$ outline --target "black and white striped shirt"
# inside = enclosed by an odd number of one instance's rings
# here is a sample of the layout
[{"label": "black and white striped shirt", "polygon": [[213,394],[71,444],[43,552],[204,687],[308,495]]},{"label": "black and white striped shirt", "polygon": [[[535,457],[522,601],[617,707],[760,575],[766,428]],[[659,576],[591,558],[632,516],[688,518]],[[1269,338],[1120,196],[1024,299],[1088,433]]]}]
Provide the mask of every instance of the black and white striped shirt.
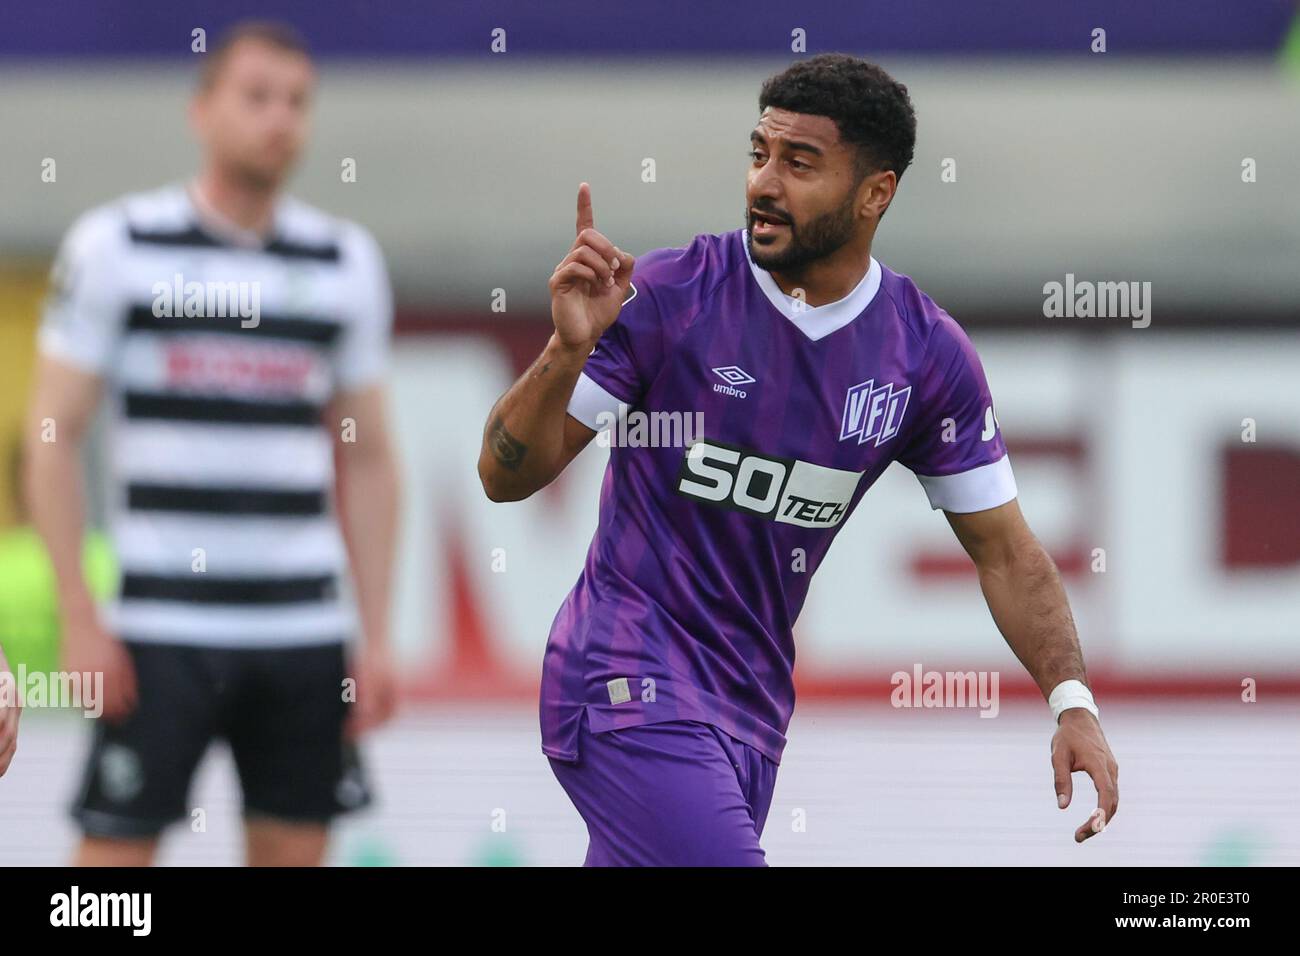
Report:
[{"label": "black and white striped shirt", "polygon": [[68,233],[54,267],[53,288],[40,333],[41,353],[103,376],[111,409],[108,442],[111,534],[122,570],[121,588],[111,627],[124,639],[223,647],[273,647],[345,640],[357,630],[355,608],[347,588],[346,557],[333,506],[333,427],[322,422],[323,407],[339,391],[365,388],[385,375],[392,315],[391,296],[381,252],[366,230],[289,199],[278,202],[269,239],[237,244],[205,222],[184,186],[128,197],[83,215]]}]

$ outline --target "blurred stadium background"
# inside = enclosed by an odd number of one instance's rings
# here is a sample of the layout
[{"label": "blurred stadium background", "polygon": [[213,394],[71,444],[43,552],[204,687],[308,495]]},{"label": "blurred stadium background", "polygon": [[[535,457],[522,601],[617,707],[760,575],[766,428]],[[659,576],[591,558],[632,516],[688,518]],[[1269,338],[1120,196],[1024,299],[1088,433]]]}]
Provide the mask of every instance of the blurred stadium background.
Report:
[{"label": "blurred stadium background", "polygon": [[[540,753],[534,698],[545,634],[590,541],[605,450],[592,446],[553,488],[523,504],[492,507],[480,493],[474,466],[485,411],[547,339],[546,279],[570,242],[577,182],[592,183],[598,228],[635,253],[743,226],[743,167],[760,80],[791,62],[802,29],[808,53],[839,49],[875,58],[910,87],[920,120],[917,152],[874,254],[914,279],[968,328],[984,361],[1016,466],[1022,506],[1064,573],[1107,732],[1123,771],[1122,811],[1107,836],[1078,848],[1069,839],[1092,795],[1082,781],[1070,812],[1055,810],[1048,762],[1051,716],[994,629],[965,556],[910,476],[891,469],[873,490],[818,577],[798,629],[800,701],[764,841],[773,864],[1300,864],[1300,126],[1300,27],[1295,3],[1273,0],[967,4],[959,0],[814,8],[763,0],[737,4],[441,3],[46,3],[8,7],[0,45],[0,634],[14,666],[56,667],[58,631],[48,576],[15,494],[19,433],[46,270],[61,233],[88,206],[190,175],[197,157],[184,121],[195,65],[191,36],[248,16],[286,18],[307,36],[322,64],[315,139],[292,191],[372,229],[386,251],[400,310],[392,387],[407,494],[395,626],[408,680],[406,713],[368,745],[379,805],[340,827],[331,859],[341,864],[579,863],[586,835]],[[0,862],[60,864],[74,840],[65,814],[89,728],[74,714],[29,710],[12,770],[0,784]],[[228,758],[218,749],[202,770],[192,800],[209,811],[207,833],[176,832],[163,863],[238,863],[237,799]],[[1000,672],[1000,714],[890,708],[890,674],[925,669]],[[1151,326],[1116,318],[1045,318],[1044,284],[1077,280],[1151,283]],[[88,546],[100,588],[112,588],[112,555],[98,540]]]}]

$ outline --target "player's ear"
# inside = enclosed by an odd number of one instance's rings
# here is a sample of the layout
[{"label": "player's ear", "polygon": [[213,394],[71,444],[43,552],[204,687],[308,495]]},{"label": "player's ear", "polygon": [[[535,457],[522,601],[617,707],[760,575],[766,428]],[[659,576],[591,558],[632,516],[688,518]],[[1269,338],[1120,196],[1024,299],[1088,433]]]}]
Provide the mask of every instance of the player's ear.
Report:
[{"label": "player's ear", "polygon": [[864,218],[879,220],[892,201],[897,185],[897,175],[891,170],[884,170],[867,175],[859,186],[859,211]]}]

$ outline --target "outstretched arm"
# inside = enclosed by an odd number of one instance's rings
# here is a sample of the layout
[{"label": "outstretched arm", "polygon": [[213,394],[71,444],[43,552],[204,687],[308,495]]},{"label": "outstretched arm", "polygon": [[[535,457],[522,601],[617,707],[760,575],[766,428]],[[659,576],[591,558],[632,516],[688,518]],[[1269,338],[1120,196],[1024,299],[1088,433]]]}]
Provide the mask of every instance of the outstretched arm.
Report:
[{"label": "outstretched arm", "polygon": [[[997,626],[1010,647],[1049,701],[1053,690],[1068,680],[1086,684],[1086,673],[1068,601],[1056,565],[1028,527],[1015,499],[999,507],[966,514],[945,512],[956,535],[976,565],[983,593]],[[1072,796],[1071,772],[1087,771],[1098,792],[1097,809],[1074,835],[1079,843],[1100,832],[1113,817],[1118,808],[1117,767],[1097,719],[1089,709],[1076,705],[1062,711],[1052,745],[1052,763],[1059,808],[1068,806]]]},{"label": "outstretched arm", "polygon": [[566,413],[584,363],[606,329],[615,322],[630,286],[634,260],[595,229],[589,185],[582,183],[578,193],[575,241],[550,278],[551,310],[555,331],[540,357],[496,404],[488,416],[478,466],[479,475],[487,497],[497,502],[524,499],[553,480],[597,433]]}]

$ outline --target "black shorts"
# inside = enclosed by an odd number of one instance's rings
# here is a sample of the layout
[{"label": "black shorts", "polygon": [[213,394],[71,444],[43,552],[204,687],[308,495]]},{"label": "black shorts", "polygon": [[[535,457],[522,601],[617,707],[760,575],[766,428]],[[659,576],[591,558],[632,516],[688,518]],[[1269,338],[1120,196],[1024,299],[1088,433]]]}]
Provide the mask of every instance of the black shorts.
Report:
[{"label": "black shorts", "polygon": [[355,747],[343,734],[348,705],[344,700],[345,648],[341,643],[274,649],[229,649],[126,641],[136,669],[138,697],[136,709],[118,724],[98,718],[81,787],[71,812],[86,834],[113,837],[150,837],[189,815],[188,796],[193,773],[214,737],[228,741],[239,774],[245,816],[264,816],[291,822],[324,823],[337,814],[368,805],[370,794]]}]

